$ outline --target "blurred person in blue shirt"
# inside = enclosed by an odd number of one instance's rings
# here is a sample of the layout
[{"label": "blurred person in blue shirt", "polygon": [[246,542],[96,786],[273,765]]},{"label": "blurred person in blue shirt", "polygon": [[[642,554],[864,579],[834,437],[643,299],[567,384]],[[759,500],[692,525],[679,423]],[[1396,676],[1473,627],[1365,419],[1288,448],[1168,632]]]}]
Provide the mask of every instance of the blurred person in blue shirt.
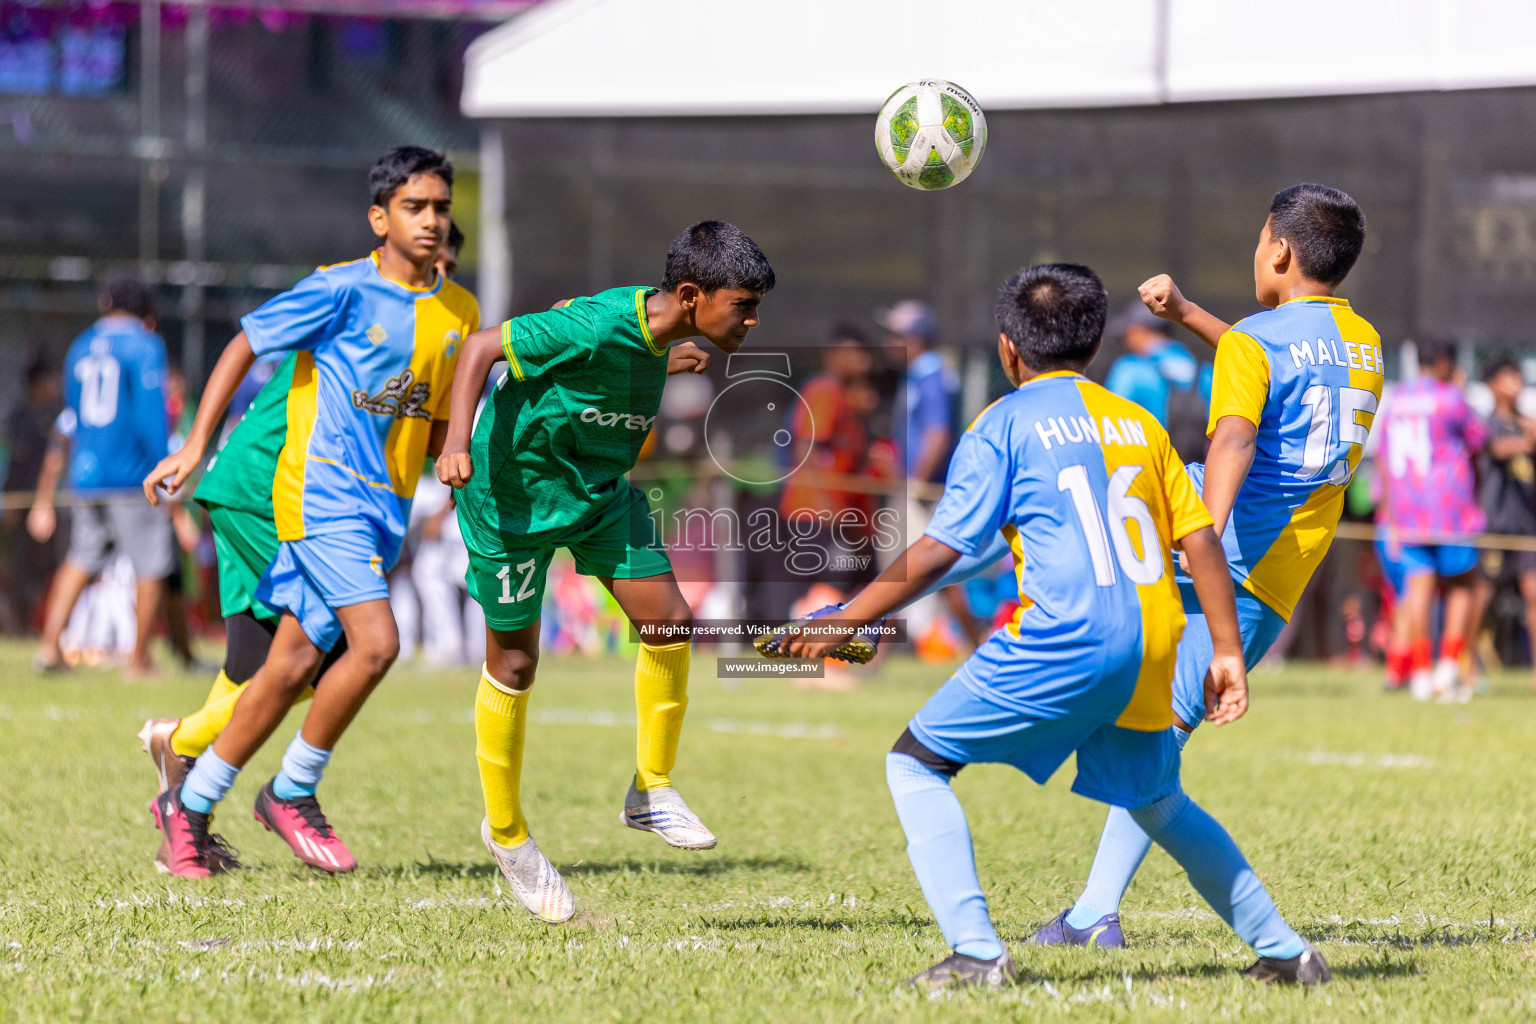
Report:
[{"label": "blurred person in blue shirt", "polygon": [[896,415],[903,418],[893,432],[901,448],[901,459],[908,479],[923,482],[942,482],[953,445],[957,382],[934,347],[937,341],[938,323],[935,313],[927,304],[917,300],[905,300],[876,314],[875,320],[888,334],[890,343],[899,347],[907,360],[907,369],[903,375]]},{"label": "blurred person in blue shirt", "polygon": [[1209,363],[1204,368],[1183,346],[1169,337],[1166,324],[1151,313],[1141,302],[1135,301],[1110,323],[1107,335],[1120,338],[1125,352],[1112,365],[1104,384],[1108,390],[1141,406],[1153,414],[1169,434],[1178,453],[1187,461],[1198,461],[1204,458],[1206,418],[1210,390]]},{"label": "blurred person in blue shirt", "polygon": [[175,541],[167,512],[137,500],[142,479],[167,453],[169,436],[164,390],[168,362],[163,339],[154,331],[155,319],[151,290],[135,277],[121,276],[111,279],[97,301],[102,317],[74,340],[67,353],[64,371],[65,408],[58,418],[49,452],[45,457],[27,523],[28,532],[40,543],[50,539],[58,524],[53,500],[67,466],[69,487],[85,502],[74,509],[69,547],[53,587],[34,668],[44,672],[63,666],[59,640],[82,591],[116,553],[127,556],[136,578],[136,642],[126,671],[140,675],[154,669],[148,653],[150,629],[163,593],[164,580],[175,566]]},{"label": "blurred person in blue shirt", "polygon": [[1162,322],[1138,300],[1125,310],[1111,325],[1111,334],[1118,333],[1125,351],[1112,365],[1105,382],[1108,390],[1141,406],[1154,415],[1164,427],[1168,424],[1170,395],[1189,391],[1196,385],[1199,366],[1194,357],[1180,344],[1168,337]]},{"label": "blurred person in blue shirt", "polygon": [[[904,300],[875,313],[875,320],[887,335],[887,343],[898,347],[908,361],[896,400],[894,434],[907,480],[905,510],[908,544],[923,535],[933,514],[937,499],[927,496],[928,485],[942,485],[956,438],[958,381],[935,347],[938,339],[938,317],[929,305],[918,300]],[[950,612],[973,646],[985,639],[985,632],[974,617],[960,588],[952,587],[940,592]],[[933,626],[935,603],[925,597],[907,609],[909,635],[920,645],[926,632]]]}]

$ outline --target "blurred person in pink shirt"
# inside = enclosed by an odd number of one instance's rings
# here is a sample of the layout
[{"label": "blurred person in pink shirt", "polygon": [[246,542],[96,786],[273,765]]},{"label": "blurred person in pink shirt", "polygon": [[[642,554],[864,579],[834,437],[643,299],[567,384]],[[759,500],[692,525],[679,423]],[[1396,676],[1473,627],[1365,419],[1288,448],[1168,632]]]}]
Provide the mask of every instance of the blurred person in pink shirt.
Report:
[{"label": "blurred person in pink shirt", "polygon": [[[1377,457],[1381,475],[1381,502],[1376,513],[1387,558],[1401,574],[1411,691],[1417,699],[1468,700],[1472,689],[1460,679],[1459,659],[1472,623],[1474,574],[1478,550],[1459,539],[1483,532],[1487,520],[1476,499],[1473,460],[1487,442],[1487,430],[1453,379],[1456,371],[1456,344],[1437,339],[1421,345],[1421,376],[1395,387],[1375,425],[1382,441]],[[1438,582],[1444,584],[1444,613],[1438,662],[1432,668],[1431,623]]]}]

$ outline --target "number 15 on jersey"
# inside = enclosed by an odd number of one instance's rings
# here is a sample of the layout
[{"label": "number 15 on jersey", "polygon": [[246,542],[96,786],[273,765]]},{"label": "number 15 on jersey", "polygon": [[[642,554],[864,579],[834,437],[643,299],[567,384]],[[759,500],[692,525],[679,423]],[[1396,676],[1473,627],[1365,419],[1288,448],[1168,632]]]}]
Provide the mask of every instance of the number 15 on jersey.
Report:
[{"label": "number 15 on jersey", "polygon": [[1369,423],[1360,423],[1359,414],[1375,415],[1378,405],[1378,397],[1373,391],[1346,386],[1336,387],[1325,384],[1314,384],[1304,391],[1300,402],[1310,408],[1310,423],[1303,453],[1303,465],[1297,476],[1303,479],[1313,479],[1328,470],[1328,482],[1338,486],[1346,485],[1353,475],[1350,445],[1365,446],[1369,433]]}]

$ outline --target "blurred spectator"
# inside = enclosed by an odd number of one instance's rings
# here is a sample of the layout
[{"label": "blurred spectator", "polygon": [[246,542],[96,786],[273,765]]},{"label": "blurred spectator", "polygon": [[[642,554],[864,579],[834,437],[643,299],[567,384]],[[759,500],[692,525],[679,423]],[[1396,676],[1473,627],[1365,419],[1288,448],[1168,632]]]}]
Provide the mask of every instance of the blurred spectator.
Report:
[{"label": "blurred spectator", "polygon": [[[942,483],[953,446],[958,383],[935,348],[939,325],[933,310],[920,300],[905,300],[876,314],[876,322],[887,332],[891,345],[899,346],[907,361],[895,412],[901,421],[893,433],[901,445],[903,464],[908,480],[921,483]],[[927,526],[925,518],[918,533]]]},{"label": "blurred spectator", "polygon": [[[874,498],[868,491],[849,490],[823,477],[860,475],[870,450],[865,424],[854,403],[860,389],[866,385],[872,362],[866,338],[852,325],[838,325],[830,345],[822,352],[823,370],[806,380],[799,390],[804,404],[797,404],[789,420],[790,464],[802,467],[789,477],[780,500],[780,515],[787,521],[794,517],[815,518],[820,526],[812,540],[827,556],[828,566],[814,574],[816,580],[843,591],[874,578],[874,563],[871,532]],[[807,589],[808,580],[799,583],[796,598]]]},{"label": "blurred spectator", "polygon": [[[1168,429],[1175,448],[1186,461],[1198,461],[1204,455],[1206,427],[1205,399],[1195,403],[1199,365],[1186,349],[1168,335],[1166,322],[1158,318],[1137,299],[1110,323],[1106,333],[1121,342],[1125,352],[1112,364],[1105,382],[1105,388],[1147,409]],[[1170,397],[1179,396],[1179,401],[1170,406]]]},{"label": "blurred spectator", "polygon": [[410,576],[420,608],[420,630],[423,658],[430,664],[444,666],[470,664],[484,659],[484,621],[478,604],[468,598],[465,576],[468,565],[467,551],[460,534],[452,489],[438,481],[434,473],[429,471],[420,480],[412,507],[411,521],[417,535]]},{"label": "blurred spectator", "polygon": [[[1519,414],[1516,405],[1525,384],[1519,364],[1506,357],[1494,360],[1483,375],[1495,403],[1488,424],[1489,441],[1481,462],[1480,501],[1490,533],[1536,538],[1536,465],[1532,459],[1536,446],[1536,423]],[[1528,636],[1536,643],[1536,552],[1485,549],[1479,562],[1482,572],[1478,581],[1475,622],[1480,623],[1497,587],[1515,586],[1523,599]]]},{"label": "blurred spectator", "polygon": [[[171,570],[164,579],[163,605],[165,613],[168,640],[173,651],[185,671],[201,675],[217,671],[216,667],[198,663],[191,646],[191,631],[189,626],[185,571],[181,558],[177,557]],[[165,395],[169,451],[180,450],[194,415],[186,399],[186,378],[180,367],[172,364],[166,374]],[[179,552],[189,554],[195,551],[201,538],[202,528],[183,500],[171,500],[167,504]]]},{"label": "blurred spectator", "polygon": [[[924,533],[936,506],[935,486],[943,483],[955,442],[958,382],[936,349],[939,321],[930,306],[918,300],[905,300],[876,313],[875,320],[887,333],[889,343],[900,347],[908,362],[896,400],[897,425],[893,433],[901,448],[900,458],[907,480],[905,507],[908,546]],[[909,633],[920,654],[924,651],[925,637],[942,632],[934,596],[915,601],[906,611]],[[974,646],[985,636],[958,588],[949,587],[939,595]],[[940,660],[952,654],[941,645],[930,648]]]},{"label": "blurred spectator", "polygon": [[[47,585],[59,563],[59,536],[42,543],[35,540],[24,530],[25,509],[9,508],[0,513],[0,546],[7,558],[0,570],[0,629],[14,633],[29,631],[47,591]],[[25,390],[22,400],[11,413],[7,427],[10,449],[3,489],[6,495],[22,495],[32,491],[43,467],[51,425],[59,412],[60,382],[59,371],[38,354],[24,370]]]},{"label": "blurred spectator", "polygon": [[[1472,587],[1477,559],[1476,548],[1447,538],[1482,533],[1486,520],[1476,501],[1472,461],[1486,441],[1486,427],[1469,406],[1462,389],[1454,383],[1457,349],[1453,342],[1439,341],[1421,345],[1421,376],[1394,388],[1374,422],[1373,431],[1381,433],[1378,463],[1382,470],[1382,500],[1376,516],[1383,536],[1387,572],[1400,571],[1410,649],[1406,652],[1411,691],[1416,698],[1469,699],[1471,688],[1462,685],[1459,662],[1472,621]],[[1440,656],[1431,674],[1431,621],[1438,579],[1445,587]],[[1389,668],[1389,674],[1402,675],[1402,664]]]},{"label": "blurred spectator", "polygon": [[163,581],[175,564],[175,542],[167,509],[151,507],[142,497],[141,482],[168,450],[165,396],[166,353],[163,339],[154,332],[155,317],[150,289],[134,277],[120,276],[109,281],[98,302],[102,317],[71,344],[66,360],[64,378],[66,404],[43,464],[26,527],[36,541],[45,541],[56,532],[55,493],[67,465],[69,483],[76,496],[88,500],[74,509],[72,534],[65,562],[56,575],[34,668],[44,672],[63,665],[60,638],[82,591],[106,567],[112,555],[127,555],[136,579],[136,637],[127,670],[141,675],[154,669],[149,654],[150,629],[162,597]]}]

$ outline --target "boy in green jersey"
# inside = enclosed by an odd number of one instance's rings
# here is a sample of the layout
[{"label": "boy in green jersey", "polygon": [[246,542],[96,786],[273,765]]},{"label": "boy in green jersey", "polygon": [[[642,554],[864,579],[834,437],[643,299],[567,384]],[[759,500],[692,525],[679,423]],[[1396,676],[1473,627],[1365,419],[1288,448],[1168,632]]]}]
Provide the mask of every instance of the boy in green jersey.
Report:
[{"label": "boy in green jersey", "polygon": [[[530,837],[518,800],[527,701],[538,662],[539,619],[546,573],[555,549],[569,548],[579,572],[598,577],[633,623],[655,627],[663,637],[688,637],[692,619],[643,495],[626,480],[658,412],[671,344],[701,335],[726,354],[738,349],[757,320],[760,299],[774,286],[774,272],[760,249],[735,226],[708,220],[690,227],[670,245],[661,288],[617,288],[475,333],[466,340],[454,382],[448,434],[436,467],[440,480],[459,490],[457,512],[469,555],[468,586],[487,618],[487,656],[476,701],[477,752],[487,813],[481,837],[525,909],[553,924],[575,913],[570,890]],[[636,672],[637,766],[620,818],[628,827],[656,833],[675,848],[710,849],[717,840],[675,791],[670,782],[685,707],[690,643],[642,643]],[[475,422],[476,405],[492,363],[505,358],[509,368]]]}]

